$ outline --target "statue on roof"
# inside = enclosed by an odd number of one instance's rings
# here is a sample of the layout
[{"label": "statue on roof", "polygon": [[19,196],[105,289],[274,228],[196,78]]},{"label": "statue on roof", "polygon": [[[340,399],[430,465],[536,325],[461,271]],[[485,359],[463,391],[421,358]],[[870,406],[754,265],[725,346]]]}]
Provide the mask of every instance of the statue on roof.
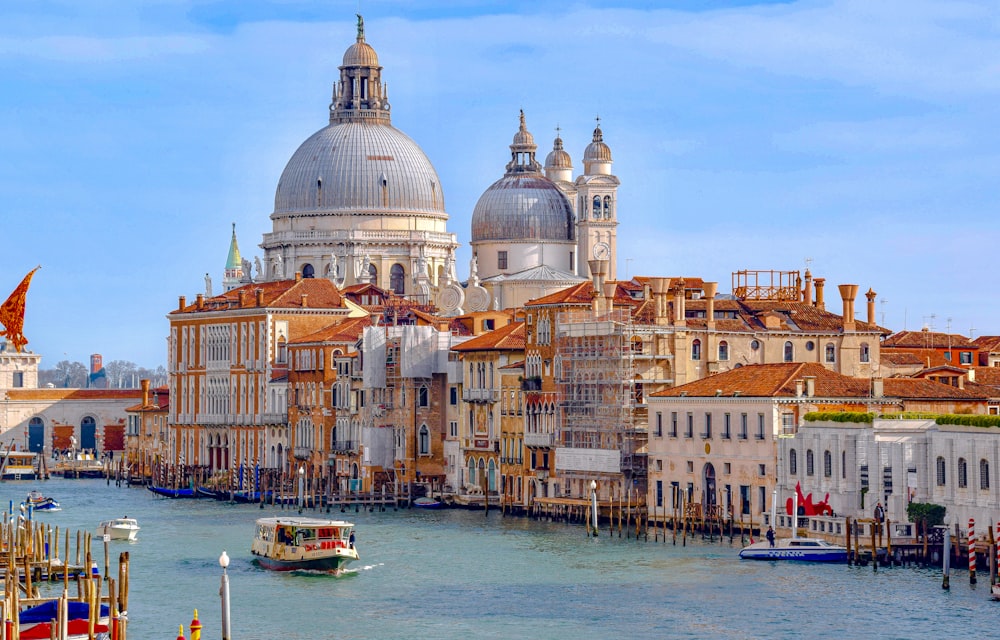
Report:
[{"label": "statue on roof", "polygon": [[364,40],[364,22],[363,18],[361,14],[356,14],[357,18],[357,38],[359,42]]},{"label": "statue on roof", "polygon": [[258,279],[262,279],[265,275],[262,269],[261,262],[259,256],[255,256],[254,261],[256,273]]},{"label": "statue on roof", "polygon": [[242,262],[242,281],[247,282],[253,282],[252,273],[252,269],[251,264],[249,260],[243,257]]},{"label": "statue on roof", "polygon": [[205,282],[205,295],[207,298],[212,297],[212,280],[210,274],[206,273],[204,278]]}]

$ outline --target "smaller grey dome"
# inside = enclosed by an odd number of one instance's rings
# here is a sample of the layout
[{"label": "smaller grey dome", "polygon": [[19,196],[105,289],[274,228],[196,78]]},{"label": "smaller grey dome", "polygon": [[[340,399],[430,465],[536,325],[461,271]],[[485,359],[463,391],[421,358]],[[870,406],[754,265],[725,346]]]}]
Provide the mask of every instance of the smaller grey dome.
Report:
[{"label": "smaller grey dome", "polygon": [[594,130],[592,142],[586,148],[584,154],[584,162],[612,162],[612,157],[610,149],[603,141],[603,134],[599,126]]},{"label": "smaller grey dome", "polygon": [[570,202],[552,181],[538,174],[508,174],[489,187],[480,198],[475,207],[472,218],[472,242],[489,241],[573,241],[575,237],[574,216]]},{"label": "smaller grey dome", "polygon": [[557,136],[554,141],[553,149],[546,157],[544,166],[548,169],[572,169],[572,161],[569,153],[564,150],[562,138]]}]

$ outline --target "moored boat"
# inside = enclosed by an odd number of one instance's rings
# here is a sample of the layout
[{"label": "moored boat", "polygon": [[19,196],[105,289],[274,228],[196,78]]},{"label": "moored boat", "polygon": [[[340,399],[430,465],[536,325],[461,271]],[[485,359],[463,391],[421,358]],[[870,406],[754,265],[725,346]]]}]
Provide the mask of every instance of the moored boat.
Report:
[{"label": "moored boat", "polygon": [[[19,628],[19,637],[24,640],[35,639],[44,640],[55,637],[51,622],[59,618],[58,601],[52,600],[23,610],[18,614]],[[85,639],[89,637],[88,627],[89,606],[86,602],[68,601],[66,605],[67,626],[68,640]],[[94,631],[97,638],[107,637],[109,618],[109,609],[107,605],[101,605],[99,615],[94,626]]]},{"label": "moored boat", "polygon": [[443,503],[436,499],[428,497],[420,497],[413,500],[413,507],[428,509],[437,509],[442,507]]},{"label": "moored boat", "polygon": [[345,521],[310,518],[284,517],[275,518],[258,518],[251,550],[257,564],[263,568],[276,571],[308,570],[330,572],[339,576],[348,564],[358,559],[358,553],[354,545],[353,524]]},{"label": "moored boat", "polygon": [[818,538],[806,538],[794,537],[776,539],[773,546],[766,540],[750,544],[742,549],[739,554],[741,559],[760,560],[781,560],[811,562],[842,563],[846,562],[848,558],[848,552],[846,547],[829,543],[825,540]]},{"label": "moored boat", "polygon": [[148,490],[158,495],[173,498],[194,498],[198,495],[194,489],[190,488],[174,488],[160,487],[153,485],[146,485]]},{"label": "moored boat", "polygon": [[7,480],[32,480],[37,479],[38,475],[37,466],[37,454],[33,452],[19,451],[8,450],[0,453],[0,479]]},{"label": "moored boat", "polygon": [[135,540],[137,534],[140,529],[136,519],[130,518],[126,517],[103,521],[98,525],[97,530],[98,535],[107,535],[112,540],[124,540],[131,541]]}]

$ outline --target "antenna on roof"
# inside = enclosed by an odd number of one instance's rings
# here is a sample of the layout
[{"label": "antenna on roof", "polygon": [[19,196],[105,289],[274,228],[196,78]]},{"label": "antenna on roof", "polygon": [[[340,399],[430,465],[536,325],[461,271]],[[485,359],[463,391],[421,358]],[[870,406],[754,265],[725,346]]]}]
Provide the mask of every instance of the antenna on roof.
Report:
[{"label": "antenna on roof", "polygon": [[806,257],[804,260],[807,272],[810,268],[811,262],[814,260],[810,257]]}]

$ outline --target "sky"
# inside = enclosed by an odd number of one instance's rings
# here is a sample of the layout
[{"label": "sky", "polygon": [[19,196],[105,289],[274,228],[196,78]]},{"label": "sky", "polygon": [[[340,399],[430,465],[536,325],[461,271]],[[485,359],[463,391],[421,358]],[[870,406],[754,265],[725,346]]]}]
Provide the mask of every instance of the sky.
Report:
[{"label": "sky", "polygon": [[[1000,246],[996,209],[1000,187],[1000,11],[994,2],[940,2],[936,0],[709,1],[271,0],[33,0],[0,6],[0,299],[13,290],[29,270],[40,264],[28,294],[24,333],[46,369],[65,359],[87,363],[91,353],[152,368],[166,363],[167,313],[205,289],[206,271],[219,293],[234,222],[243,256],[252,259],[270,225],[277,179],[298,145],[327,123],[327,107],[343,53],[355,40],[355,12],[365,16],[366,39],[377,51],[393,107],[392,124],[417,141],[435,166],[444,190],[449,230],[459,237],[459,277],[467,277],[471,213],[482,191],[502,176],[521,108],[544,160],[558,128],[578,174],[598,116],[618,177],[618,276],[697,276],[731,292],[733,271],[809,269],[827,282],[826,308],[840,312],[837,284],[850,283],[878,292],[877,321],[893,331],[929,328],[969,336],[1000,335],[994,247]],[[864,320],[863,297],[855,305]]]}]

